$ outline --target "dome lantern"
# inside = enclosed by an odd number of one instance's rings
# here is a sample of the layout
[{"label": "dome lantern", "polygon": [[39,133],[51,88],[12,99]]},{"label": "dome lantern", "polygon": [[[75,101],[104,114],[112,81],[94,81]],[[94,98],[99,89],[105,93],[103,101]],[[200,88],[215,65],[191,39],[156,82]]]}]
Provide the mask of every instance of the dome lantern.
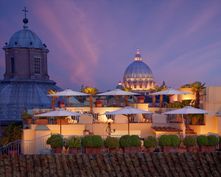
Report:
[{"label": "dome lantern", "polygon": [[142,61],[142,58],[140,54],[140,50],[138,49],[137,49],[134,60],[137,61]]}]

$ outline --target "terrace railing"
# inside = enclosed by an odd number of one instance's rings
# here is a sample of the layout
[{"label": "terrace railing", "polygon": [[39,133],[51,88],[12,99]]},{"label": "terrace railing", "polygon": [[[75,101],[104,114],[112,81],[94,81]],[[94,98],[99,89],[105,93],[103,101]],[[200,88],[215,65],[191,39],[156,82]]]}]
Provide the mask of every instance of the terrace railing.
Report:
[{"label": "terrace railing", "polygon": [[21,140],[17,140],[13,142],[12,142],[1,147],[0,148],[0,155],[17,155],[21,154]]}]

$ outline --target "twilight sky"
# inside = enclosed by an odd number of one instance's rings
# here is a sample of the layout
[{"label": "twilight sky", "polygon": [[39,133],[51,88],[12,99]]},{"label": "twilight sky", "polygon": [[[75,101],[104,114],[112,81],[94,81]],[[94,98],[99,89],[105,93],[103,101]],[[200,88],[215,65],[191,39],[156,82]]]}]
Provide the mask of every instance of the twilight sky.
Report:
[{"label": "twilight sky", "polygon": [[[23,16],[22,10],[25,5],[28,9],[29,28],[39,36],[43,43],[46,43],[50,51],[48,55],[49,72],[50,78],[56,81],[59,86],[79,90],[81,84],[92,86],[97,88],[101,91],[114,88],[122,78],[125,69],[132,61],[137,48],[141,49],[141,54],[145,63],[149,65],[152,70],[156,82],[160,85],[164,79],[167,85],[176,88],[184,84],[198,80],[204,82],[208,85],[221,85],[221,1],[219,0],[108,0],[21,0],[17,1],[7,0],[1,0],[0,3],[0,46],[4,47],[4,42],[8,42],[13,33],[21,29]],[[0,78],[3,78],[5,61],[4,60],[4,51],[0,50]]]}]

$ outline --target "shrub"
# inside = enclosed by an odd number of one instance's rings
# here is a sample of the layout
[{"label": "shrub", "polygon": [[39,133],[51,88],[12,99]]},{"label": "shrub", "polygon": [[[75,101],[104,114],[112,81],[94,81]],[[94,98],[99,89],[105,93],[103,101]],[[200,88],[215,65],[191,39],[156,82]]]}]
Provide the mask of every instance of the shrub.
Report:
[{"label": "shrub", "polygon": [[105,147],[110,148],[118,148],[119,146],[119,139],[114,137],[107,137],[104,143],[105,145]]},{"label": "shrub", "polygon": [[141,146],[141,142],[139,136],[137,135],[131,135],[130,138],[130,146],[133,147],[140,147]]},{"label": "shrub", "polygon": [[150,136],[148,136],[144,141],[144,146],[147,148],[155,148],[157,145],[157,141],[156,137]]},{"label": "shrub", "polygon": [[22,127],[19,125],[17,125],[13,123],[11,124],[10,124],[6,127],[5,128],[2,133],[2,136],[0,138],[0,146],[6,145],[7,144],[11,142],[13,142],[17,140],[21,140],[22,136]]},{"label": "shrub", "polygon": [[199,135],[197,138],[197,142],[199,146],[207,146],[208,144],[208,140],[207,136],[203,135]]},{"label": "shrub", "polygon": [[32,115],[25,111],[26,112],[23,112],[21,116],[23,120],[32,119]]},{"label": "shrub", "polygon": [[47,145],[48,143],[51,147],[51,148],[55,149],[53,148],[58,148],[63,147],[64,143],[62,135],[58,134],[52,134],[47,140]]},{"label": "shrub", "polygon": [[215,146],[219,144],[219,138],[217,136],[213,135],[209,135],[208,137],[207,135],[208,142],[208,146]]},{"label": "shrub", "polygon": [[126,147],[130,147],[131,146],[130,139],[130,135],[124,135],[120,137],[119,144],[120,142],[120,147],[124,147],[122,148]]},{"label": "shrub", "polygon": [[162,146],[171,146],[171,140],[169,135],[161,135],[159,138],[159,145]]},{"label": "shrub", "polygon": [[125,135],[121,136],[121,137],[119,141],[120,145],[120,147],[139,147],[141,146],[141,142],[139,138],[139,136],[135,135],[130,135],[132,136],[128,135]]},{"label": "shrub", "polygon": [[67,146],[70,148],[80,148],[81,146],[81,138],[79,137],[73,137],[75,136],[71,137],[68,139],[67,140]]},{"label": "shrub", "polygon": [[159,139],[159,145],[162,146],[168,146],[177,147],[179,146],[181,142],[180,138],[176,135],[161,135]]},{"label": "shrub", "polygon": [[178,147],[179,146],[181,142],[180,138],[176,135],[169,135],[169,137],[171,141],[171,146],[174,147]]},{"label": "shrub", "polygon": [[84,147],[98,148],[102,147],[104,143],[103,144],[103,140],[101,136],[97,135],[88,135],[84,137],[83,136],[82,143]]},{"label": "shrub", "polygon": [[197,142],[197,140],[195,136],[186,136],[183,141],[184,145],[188,147],[195,146],[196,146]]}]

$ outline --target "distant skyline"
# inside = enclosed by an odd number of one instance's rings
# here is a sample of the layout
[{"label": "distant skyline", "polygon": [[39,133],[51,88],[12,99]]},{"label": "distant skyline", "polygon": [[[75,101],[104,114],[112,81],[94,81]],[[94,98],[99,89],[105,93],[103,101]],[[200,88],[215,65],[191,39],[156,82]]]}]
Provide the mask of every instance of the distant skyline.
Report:
[{"label": "distant skyline", "polygon": [[[221,84],[221,13],[220,9],[221,5],[221,0],[161,0],[157,1],[151,0],[64,0],[37,0],[33,1],[23,0],[16,1],[4,0],[0,0],[0,25],[1,29],[0,38],[0,46],[3,47],[4,45],[16,31],[22,29],[24,16],[22,9],[26,6],[28,10],[27,16],[29,20],[28,27],[39,36],[43,43],[45,43],[50,51],[48,55],[48,67],[50,79],[56,81],[58,86],[79,90],[82,84],[95,87],[102,91],[115,88],[118,82],[122,80],[125,69],[133,60],[136,51],[139,47],[144,62],[150,67],[153,73],[155,80],[160,86],[164,80],[168,86],[176,88],[184,84],[196,81],[200,81],[212,86]],[[4,51],[0,50],[0,77],[2,80],[5,69],[5,61]]]}]

